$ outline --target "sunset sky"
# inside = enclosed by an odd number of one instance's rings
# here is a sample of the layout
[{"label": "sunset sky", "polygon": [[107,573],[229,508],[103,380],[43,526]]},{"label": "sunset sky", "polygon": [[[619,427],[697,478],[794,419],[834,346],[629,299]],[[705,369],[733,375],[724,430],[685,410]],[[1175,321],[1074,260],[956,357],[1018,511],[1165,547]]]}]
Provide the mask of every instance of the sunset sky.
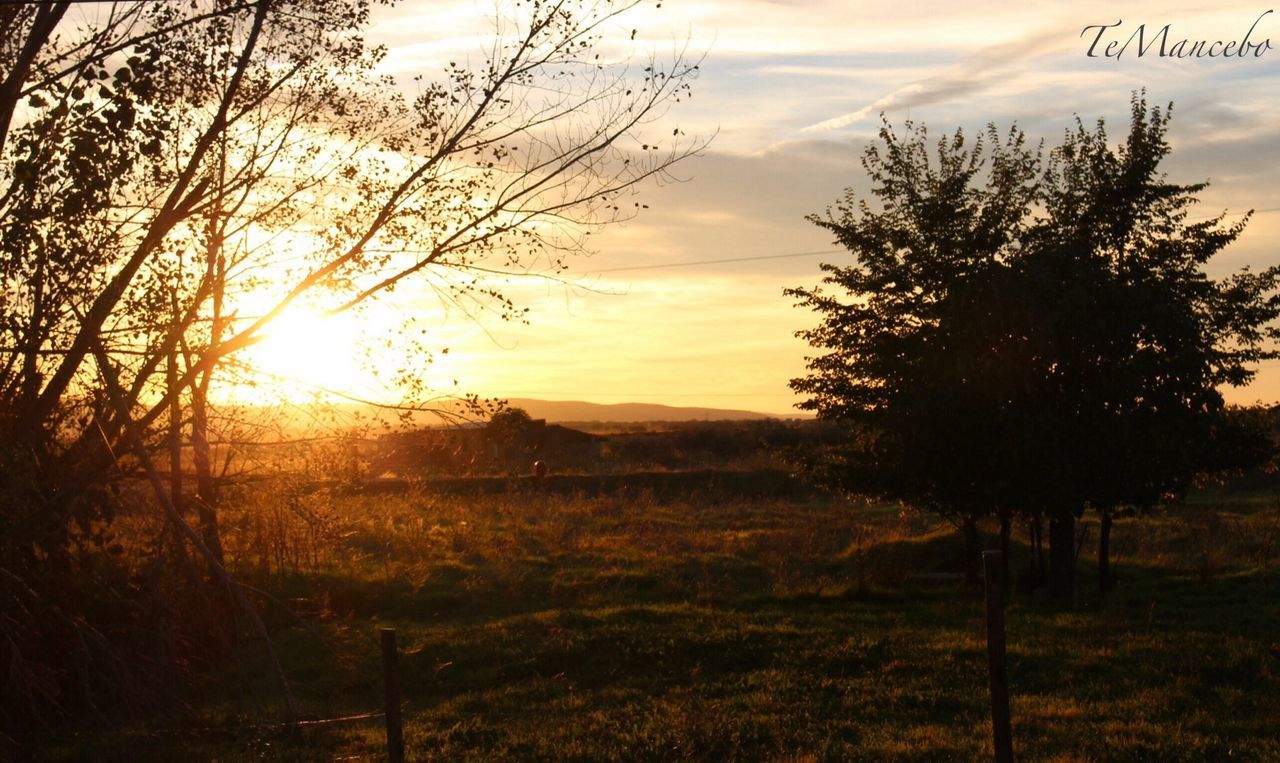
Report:
[{"label": "sunset sky", "polygon": [[[1145,86],[1153,103],[1173,102],[1171,180],[1213,182],[1203,199],[1203,215],[1254,208],[1260,211],[1240,241],[1217,259],[1217,271],[1275,263],[1280,224],[1277,170],[1280,154],[1280,13],[1261,16],[1250,40],[1275,39],[1275,48],[1260,57],[1184,60],[1137,57],[1135,44],[1119,59],[1085,55],[1097,31],[1081,33],[1087,25],[1124,23],[1101,40],[1126,39],[1144,22],[1149,34],[1170,23],[1170,39],[1239,40],[1267,8],[1253,4],[1124,4],[1084,2],[977,3],[827,0],[666,0],[661,9],[635,16],[638,51],[668,52],[685,38],[707,57],[692,101],[673,110],[670,121],[690,133],[716,136],[709,150],[679,167],[684,182],[644,191],[647,213],[598,237],[595,257],[575,260],[568,274],[582,289],[538,281],[513,283],[510,295],[531,309],[529,327],[453,317],[435,328],[451,351],[440,377],[457,377],[462,388],[487,395],[711,406],[788,414],[796,401],[786,382],[803,371],[806,346],[792,334],[815,320],[781,295],[785,287],[817,283],[819,262],[840,259],[827,234],[803,219],[835,201],[846,187],[866,188],[858,158],[882,111],[897,125],[909,116],[939,133],[959,126],[974,134],[989,121],[1005,127],[1014,122],[1052,145],[1077,114],[1089,122],[1105,116],[1116,135],[1123,134],[1131,91]],[[442,62],[477,49],[494,6],[463,0],[404,3],[376,14],[371,37],[391,47],[386,68],[400,76],[437,71]],[[1251,389],[1228,393],[1236,401],[1280,399],[1280,367],[1269,367]],[[423,296],[400,293],[384,309],[412,311]],[[767,257],[740,262],[692,265],[702,261]]]}]

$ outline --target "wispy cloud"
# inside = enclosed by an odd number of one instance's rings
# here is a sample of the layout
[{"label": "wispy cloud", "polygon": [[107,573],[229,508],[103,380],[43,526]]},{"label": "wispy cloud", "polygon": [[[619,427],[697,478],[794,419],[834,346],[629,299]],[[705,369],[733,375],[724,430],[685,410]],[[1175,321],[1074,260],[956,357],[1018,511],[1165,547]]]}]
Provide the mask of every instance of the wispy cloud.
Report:
[{"label": "wispy cloud", "polygon": [[[1164,0],[1116,4],[1099,0],[1034,0],[1013,6],[1005,0],[920,0],[679,0],[634,21],[641,37],[659,49],[689,32],[712,47],[694,96],[671,115],[689,133],[719,133],[709,152],[679,170],[690,181],[645,191],[646,215],[598,236],[599,257],[573,260],[570,274],[621,297],[532,285],[510,295],[533,309],[532,326],[492,326],[498,345],[478,330],[448,341],[467,381],[484,392],[553,397],[557,391],[608,401],[662,397],[669,401],[786,411],[793,400],[785,381],[803,371],[804,345],[791,334],[812,320],[781,296],[782,287],[815,282],[820,256],[692,266],[679,264],[832,248],[829,235],[803,219],[836,201],[848,185],[860,196],[869,190],[857,159],[879,112],[910,116],[937,129],[1015,123],[1053,143],[1076,113],[1088,122],[1105,115],[1117,134],[1127,118],[1129,93],[1146,86],[1152,100],[1176,102],[1169,173],[1174,182],[1210,181],[1203,212],[1280,206],[1280,135],[1280,104],[1267,97],[1280,83],[1280,51],[1261,61],[1106,60],[1085,58],[1081,29],[1089,23],[1172,24],[1176,35],[1222,36],[1241,32],[1261,11],[1241,1],[1194,7]],[[443,56],[479,55],[490,26],[491,0],[407,0],[380,13],[379,39],[391,43],[393,70],[431,73]],[[1260,215],[1222,259],[1222,269],[1274,264],[1280,235],[1280,212]],[[1280,362],[1269,365],[1256,386],[1232,393],[1233,399],[1280,398]]]},{"label": "wispy cloud", "polygon": [[1059,54],[1067,47],[1060,27],[1053,27],[1021,39],[990,46],[935,75],[907,83],[859,109],[805,127],[802,132],[821,132],[840,129],[867,119],[891,108],[908,109],[971,96],[1009,78],[1011,74],[1036,66],[1039,62]]}]

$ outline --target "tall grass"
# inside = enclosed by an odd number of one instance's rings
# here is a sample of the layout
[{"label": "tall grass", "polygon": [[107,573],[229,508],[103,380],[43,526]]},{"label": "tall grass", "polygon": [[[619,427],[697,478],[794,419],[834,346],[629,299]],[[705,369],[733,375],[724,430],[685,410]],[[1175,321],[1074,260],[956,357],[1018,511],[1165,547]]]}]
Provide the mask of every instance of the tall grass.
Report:
[{"label": "tall grass", "polygon": [[[374,497],[280,481],[229,496],[223,519],[228,557],[235,570],[288,604],[295,615],[275,617],[277,639],[310,716],[338,717],[379,707],[376,625],[394,624],[400,631],[410,757],[427,760],[974,760],[989,754],[981,598],[961,587],[920,583],[919,572],[959,571],[961,542],[949,525],[929,515],[837,497],[794,500],[695,497],[663,500],[644,490],[588,498],[529,491],[462,498],[424,492]],[[1114,537],[1121,588],[1107,596],[1094,593],[1089,576],[1097,530],[1086,520],[1078,607],[1063,609],[1033,596],[1013,595],[1008,613],[1015,744],[1020,760],[1280,760],[1280,654],[1274,645],[1280,509],[1273,494],[1201,494],[1184,507],[1118,522]],[[250,655],[239,675],[212,683],[192,712],[57,749],[53,757],[147,760],[379,759],[380,733],[377,721],[311,728],[295,739],[244,722],[274,720],[268,681],[255,670]],[[188,729],[184,738],[158,735],[157,728]],[[1025,550],[1015,542],[1015,571]]]}]

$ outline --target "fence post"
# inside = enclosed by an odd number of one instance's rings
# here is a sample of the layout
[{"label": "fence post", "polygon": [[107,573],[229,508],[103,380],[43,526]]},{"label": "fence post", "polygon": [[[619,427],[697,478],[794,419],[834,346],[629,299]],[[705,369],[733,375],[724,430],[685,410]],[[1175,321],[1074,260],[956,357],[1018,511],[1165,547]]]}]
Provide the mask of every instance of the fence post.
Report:
[{"label": "fence post", "polygon": [[987,628],[987,650],[994,753],[995,763],[1013,763],[1009,702],[1003,593],[1004,582],[1001,578],[1001,551],[986,551],[982,553],[984,574]]},{"label": "fence post", "polygon": [[394,628],[385,627],[380,629],[382,658],[384,671],[384,694],[388,763],[404,763],[404,748],[401,711],[401,703],[398,676],[398,655],[396,639],[396,632]]}]

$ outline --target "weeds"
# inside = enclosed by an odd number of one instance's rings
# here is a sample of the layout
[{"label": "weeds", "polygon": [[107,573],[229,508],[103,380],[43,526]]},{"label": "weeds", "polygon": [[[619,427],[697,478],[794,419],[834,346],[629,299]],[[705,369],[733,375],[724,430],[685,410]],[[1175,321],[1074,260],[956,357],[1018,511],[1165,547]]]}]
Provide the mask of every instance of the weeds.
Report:
[{"label": "weeds", "polygon": [[[393,623],[400,631],[409,756],[423,760],[971,760],[989,756],[981,601],[958,586],[908,586],[918,573],[957,572],[961,542],[949,525],[926,515],[841,499],[660,498],[644,491],[588,497],[527,492],[448,497],[422,492],[372,497],[283,483],[257,486],[230,502],[224,513],[229,555],[238,572],[291,602],[306,626],[279,620],[276,634],[307,713],[320,717],[352,715],[379,707],[376,625]],[[1276,501],[1221,499],[1115,525],[1121,587],[1105,597],[1091,592],[1092,547],[1083,547],[1080,608],[1066,612],[1034,597],[1013,596],[1007,613],[1015,745],[1021,760],[1280,759],[1274,697],[1280,694],[1280,654],[1274,649],[1276,551],[1280,514]],[[143,728],[60,748],[52,757],[147,760],[375,759],[382,753],[376,722],[310,730],[294,741],[234,728],[216,737],[159,739]],[[244,697],[270,697],[250,663],[241,681],[212,686],[199,714],[155,723],[207,727],[244,714]],[[1015,542],[1016,567],[1028,550]],[[253,714],[274,720],[269,705]]]}]

